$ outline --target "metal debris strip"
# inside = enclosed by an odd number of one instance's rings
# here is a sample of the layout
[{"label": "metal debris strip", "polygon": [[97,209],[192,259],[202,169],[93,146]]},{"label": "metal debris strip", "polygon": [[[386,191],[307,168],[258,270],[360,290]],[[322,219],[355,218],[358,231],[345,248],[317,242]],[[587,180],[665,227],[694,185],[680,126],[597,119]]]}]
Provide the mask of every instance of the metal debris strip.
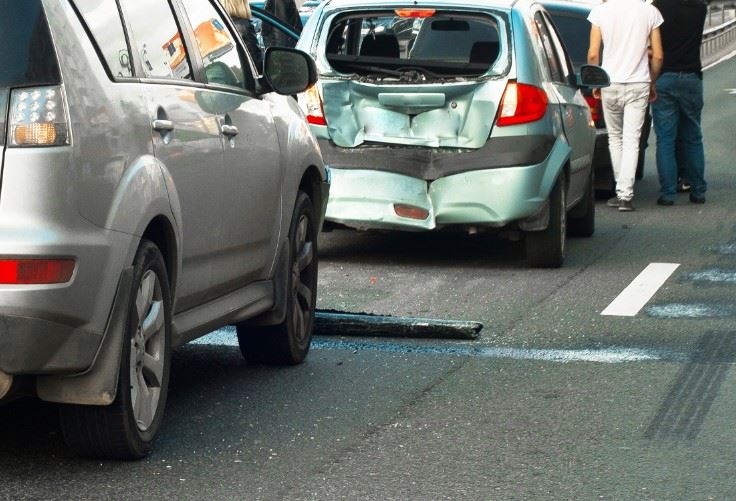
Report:
[{"label": "metal debris strip", "polygon": [[473,340],[477,339],[483,327],[483,323],[472,321],[462,321],[386,316],[363,313],[349,313],[331,310],[321,310],[316,312],[315,319],[314,334],[322,336],[355,336],[436,339],[448,339]]}]

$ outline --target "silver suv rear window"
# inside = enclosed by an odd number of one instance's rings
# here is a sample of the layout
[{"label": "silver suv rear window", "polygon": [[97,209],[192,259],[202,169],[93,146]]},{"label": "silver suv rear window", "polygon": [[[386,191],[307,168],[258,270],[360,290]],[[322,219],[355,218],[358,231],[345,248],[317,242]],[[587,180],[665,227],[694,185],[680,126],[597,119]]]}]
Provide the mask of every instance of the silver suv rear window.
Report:
[{"label": "silver suv rear window", "polygon": [[476,77],[486,74],[502,55],[501,32],[498,21],[491,16],[448,11],[428,11],[424,9],[405,13],[400,10],[392,11],[354,13],[338,16],[331,23],[326,46],[326,57],[333,69],[341,73],[388,78],[411,79],[411,72],[418,74],[421,80],[431,80],[455,77]]},{"label": "silver suv rear window", "polygon": [[0,66],[0,87],[30,86],[61,83],[61,79],[53,44],[43,7],[40,0],[0,0]]},{"label": "silver suv rear window", "polygon": [[74,0],[74,4],[83,20],[97,48],[104,60],[110,75],[114,78],[133,77],[129,50],[116,0]]}]

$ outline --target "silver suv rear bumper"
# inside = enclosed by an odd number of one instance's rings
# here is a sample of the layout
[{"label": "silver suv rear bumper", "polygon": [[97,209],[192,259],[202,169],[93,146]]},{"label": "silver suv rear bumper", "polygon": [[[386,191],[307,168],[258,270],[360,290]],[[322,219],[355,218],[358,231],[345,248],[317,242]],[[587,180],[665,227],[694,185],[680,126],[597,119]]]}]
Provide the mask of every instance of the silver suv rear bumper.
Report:
[{"label": "silver suv rear bumper", "polygon": [[67,229],[62,233],[51,227],[19,227],[17,223],[9,224],[0,217],[0,255],[27,258],[58,257],[73,257],[76,261],[76,268],[70,282],[64,284],[44,285],[0,285],[0,371],[10,374],[64,374],[82,372],[92,365],[104,333],[120,274],[109,270],[122,270],[135,243],[133,236],[105,230],[79,220],[84,230],[71,232]]}]

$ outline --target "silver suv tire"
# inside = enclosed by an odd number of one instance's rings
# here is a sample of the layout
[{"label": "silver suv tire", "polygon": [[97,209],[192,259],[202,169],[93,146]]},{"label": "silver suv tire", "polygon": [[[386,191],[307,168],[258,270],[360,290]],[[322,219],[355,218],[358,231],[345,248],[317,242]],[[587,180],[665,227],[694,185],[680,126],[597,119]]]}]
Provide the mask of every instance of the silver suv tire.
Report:
[{"label": "silver suv tire", "polygon": [[272,326],[256,326],[245,324],[236,325],[240,349],[246,360],[253,362],[281,365],[295,365],[301,363],[308,353],[313,330],[317,289],[317,273],[318,269],[317,248],[318,233],[314,208],[311,198],[301,190],[297,197],[289,232],[289,253],[286,316],[282,323]]},{"label": "silver suv tire", "polygon": [[168,390],[171,356],[171,299],[167,272],[163,257],[157,246],[149,241],[143,240],[137,252],[134,264],[134,275],[128,309],[127,332],[123,342],[116,400],[109,406],[60,405],[61,427],[65,441],[72,450],[81,455],[101,459],[138,459],[147,456],[162,421]]}]

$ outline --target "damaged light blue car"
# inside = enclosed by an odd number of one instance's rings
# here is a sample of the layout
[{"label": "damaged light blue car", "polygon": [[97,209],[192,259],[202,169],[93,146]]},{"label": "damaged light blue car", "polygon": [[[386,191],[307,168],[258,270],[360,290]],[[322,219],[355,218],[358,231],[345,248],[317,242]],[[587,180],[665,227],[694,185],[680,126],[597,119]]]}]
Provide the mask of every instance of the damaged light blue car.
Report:
[{"label": "damaged light blue car", "polygon": [[414,2],[397,1],[327,0],[316,9],[303,32],[297,47],[312,55],[318,66],[320,82],[299,97],[333,177],[326,221],[359,229],[431,230],[452,227],[474,232],[492,229],[525,238],[528,264],[537,267],[559,267],[564,262],[566,234],[586,236],[593,235],[595,211],[591,164],[596,130],[580,88],[608,86],[608,76],[601,68],[585,65],[576,73],[560,38],[544,7],[530,0]]}]

